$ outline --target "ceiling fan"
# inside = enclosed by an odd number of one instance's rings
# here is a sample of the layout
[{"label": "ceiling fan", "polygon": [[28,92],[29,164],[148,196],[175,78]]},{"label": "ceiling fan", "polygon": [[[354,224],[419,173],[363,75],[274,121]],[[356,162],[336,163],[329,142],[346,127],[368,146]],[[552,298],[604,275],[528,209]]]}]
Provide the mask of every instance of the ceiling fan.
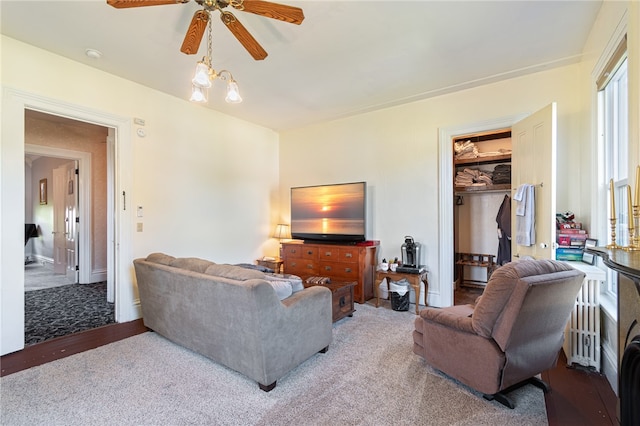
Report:
[{"label": "ceiling fan", "polygon": [[[229,6],[237,10],[246,12],[299,25],[305,19],[301,8],[260,0],[194,0],[205,9],[196,11],[189,26],[180,50],[187,55],[196,54],[210,18],[210,12],[215,10],[219,11],[221,20],[255,60],[261,60],[267,57],[267,53],[262,47],[232,13],[223,9]],[[108,4],[116,8],[125,8],[186,3],[190,0],[107,0]]]}]

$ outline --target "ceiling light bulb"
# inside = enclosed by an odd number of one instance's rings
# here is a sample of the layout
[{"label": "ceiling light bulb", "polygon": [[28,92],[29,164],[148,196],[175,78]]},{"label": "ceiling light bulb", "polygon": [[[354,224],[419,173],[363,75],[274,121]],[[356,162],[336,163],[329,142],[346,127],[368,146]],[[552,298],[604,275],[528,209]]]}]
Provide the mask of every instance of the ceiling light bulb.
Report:
[{"label": "ceiling light bulb", "polygon": [[192,93],[190,99],[193,102],[206,103],[208,99],[207,100],[208,90],[205,88],[199,87],[194,84],[192,87]]},{"label": "ceiling light bulb", "polygon": [[227,87],[227,94],[225,100],[225,101],[229,103],[238,103],[242,102],[242,99],[240,95],[238,86],[235,80],[232,80],[228,82]]},{"label": "ceiling light bulb", "polygon": [[197,64],[195,74],[192,80],[193,85],[203,88],[211,88],[212,84],[210,77],[210,70],[209,66],[205,63],[200,60]]}]

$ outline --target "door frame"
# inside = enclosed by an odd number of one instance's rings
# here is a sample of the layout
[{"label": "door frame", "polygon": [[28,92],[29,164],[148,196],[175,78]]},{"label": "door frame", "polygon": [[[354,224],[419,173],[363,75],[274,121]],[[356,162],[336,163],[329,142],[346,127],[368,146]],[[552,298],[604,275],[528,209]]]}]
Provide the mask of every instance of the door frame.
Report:
[{"label": "door frame", "polygon": [[132,321],[141,317],[140,303],[136,296],[132,263],[133,209],[126,209],[125,198],[132,199],[133,173],[132,121],[130,117],[119,116],[12,88],[4,87],[2,95],[0,162],[0,203],[1,207],[0,226],[2,237],[0,244],[0,313],[0,355],[24,349],[24,216],[25,212],[24,199],[25,188],[24,169],[24,140],[25,108],[112,128],[115,134],[113,183],[115,191],[113,211],[115,228],[113,241],[109,241],[109,250],[114,252],[115,321],[120,322]]},{"label": "door frame", "polygon": [[475,133],[507,128],[528,116],[530,114],[520,114],[511,116],[469,124],[453,126],[439,129],[439,218],[439,258],[438,267],[439,275],[430,286],[429,294],[433,296],[432,305],[442,307],[452,306],[454,302],[454,271],[455,253],[453,252],[454,244],[454,197],[453,138],[460,136]]},{"label": "door frame", "polygon": [[[79,266],[79,283],[88,283],[92,282],[91,276],[92,274],[91,262],[93,249],[91,239],[92,220],[90,212],[92,207],[91,202],[91,154],[87,152],[78,151],[59,148],[41,145],[24,144],[25,154],[35,154],[44,156],[78,161],[79,174],[78,175],[78,192],[79,196],[78,209],[78,216],[81,218],[79,224],[79,239],[78,243],[80,251]],[[107,218],[107,222],[113,219],[112,215]],[[113,271],[107,271],[107,276],[108,274]],[[111,147],[107,146],[108,151]],[[108,168],[113,166],[108,165]]]}]

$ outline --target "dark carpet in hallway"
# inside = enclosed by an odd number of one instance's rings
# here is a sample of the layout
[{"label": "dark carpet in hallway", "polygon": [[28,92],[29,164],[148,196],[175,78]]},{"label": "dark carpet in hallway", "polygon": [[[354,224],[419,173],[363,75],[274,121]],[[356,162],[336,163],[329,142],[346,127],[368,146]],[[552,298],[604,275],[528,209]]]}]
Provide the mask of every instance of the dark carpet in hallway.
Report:
[{"label": "dark carpet in hallway", "polygon": [[115,323],[114,304],[107,302],[107,287],[106,282],[90,284],[73,284],[52,288],[30,291],[25,293],[25,345],[30,345],[58,337],[67,335],[113,323]]}]

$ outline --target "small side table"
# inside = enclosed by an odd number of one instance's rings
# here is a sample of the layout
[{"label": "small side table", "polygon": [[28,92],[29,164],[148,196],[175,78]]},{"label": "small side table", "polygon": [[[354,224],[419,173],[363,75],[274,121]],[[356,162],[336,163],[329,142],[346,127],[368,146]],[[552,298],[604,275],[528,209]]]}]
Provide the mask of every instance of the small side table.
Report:
[{"label": "small side table", "polygon": [[260,259],[256,260],[256,264],[262,266],[272,269],[276,273],[282,273],[283,266],[284,262],[281,258],[277,258],[273,260],[266,260]]},{"label": "small side table", "polygon": [[389,281],[398,281],[405,278],[413,289],[415,293],[415,312],[417,316],[419,314],[420,286],[420,282],[424,283],[425,289],[425,305],[426,303],[426,296],[428,293],[428,288],[427,271],[417,274],[404,273],[400,272],[384,271],[378,270],[376,273],[376,278],[374,282],[374,292],[376,299],[376,308],[379,307],[379,286],[383,279],[387,278],[387,288],[389,288]]}]

